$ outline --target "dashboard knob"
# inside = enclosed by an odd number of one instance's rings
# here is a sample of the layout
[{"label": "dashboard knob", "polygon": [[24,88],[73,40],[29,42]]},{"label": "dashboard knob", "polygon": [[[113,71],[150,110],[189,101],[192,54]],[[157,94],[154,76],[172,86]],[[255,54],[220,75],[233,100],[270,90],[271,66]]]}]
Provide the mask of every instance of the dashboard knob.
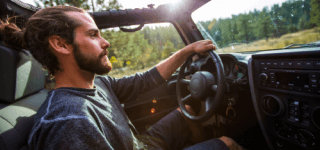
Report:
[{"label": "dashboard knob", "polygon": [[313,148],[316,144],[316,138],[311,132],[304,129],[300,129],[295,135],[294,137],[297,143],[303,147],[308,148]]},{"label": "dashboard knob", "polygon": [[266,81],[268,78],[267,74],[263,73],[262,72],[259,76],[259,77],[262,81]]}]

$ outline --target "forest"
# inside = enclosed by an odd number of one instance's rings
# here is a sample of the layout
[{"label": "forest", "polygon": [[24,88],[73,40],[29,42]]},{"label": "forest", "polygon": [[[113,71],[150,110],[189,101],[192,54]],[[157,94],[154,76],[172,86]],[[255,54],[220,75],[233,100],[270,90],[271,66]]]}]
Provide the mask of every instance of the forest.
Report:
[{"label": "forest", "polygon": [[[278,4],[273,5],[270,10],[266,6],[261,11],[256,9],[247,13],[242,14],[234,15],[230,18],[216,18],[203,22],[199,22],[198,25],[200,24],[209,32],[212,37],[220,47],[225,47],[232,43],[247,43],[258,40],[263,39],[267,40],[271,37],[280,37],[285,34],[290,33],[296,32],[300,30],[309,29],[320,25],[319,18],[320,12],[319,8],[320,2],[319,0],[288,0],[280,5]],[[204,33],[203,35],[205,38],[206,36]]]},{"label": "forest", "polygon": [[[212,18],[212,20],[197,22],[197,26],[203,26],[201,33],[208,32],[220,48],[227,47],[233,44],[247,44],[255,41],[262,40],[267,41],[272,38],[279,38],[289,33],[293,33],[304,30],[320,27],[320,0],[288,0],[280,5],[278,4],[273,5],[270,10],[267,6],[261,10],[253,10],[247,13],[233,15],[229,18]],[[112,45],[108,48],[109,54],[109,58],[114,68],[122,68],[141,69],[150,67],[169,56],[173,52],[177,51],[185,46],[175,28],[171,25],[167,26],[151,27],[145,27],[141,30],[133,33],[126,33],[116,29],[101,30],[101,35]],[[99,0],[92,6],[93,0],[40,0],[37,6],[47,7],[57,5],[71,5],[83,8],[88,11],[97,11],[122,8],[119,0]],[[203,34],[204,38],[209,39],[206,34]],[[316,37],[320,39],[319,32]],[[284,45],[286,47],[289,43]]]}]

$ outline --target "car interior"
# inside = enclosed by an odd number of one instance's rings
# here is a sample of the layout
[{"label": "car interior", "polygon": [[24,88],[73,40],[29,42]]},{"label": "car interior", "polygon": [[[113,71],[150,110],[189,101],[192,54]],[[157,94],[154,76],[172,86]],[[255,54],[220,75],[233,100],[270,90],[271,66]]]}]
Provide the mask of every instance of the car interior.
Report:
[{"label": "car interior", "polygon": [[[230,137],[246,149],[272,149],[276,150],[297,149],[320,149],[320,90],[318,86],[320,82],[320,50],[316,47],[304,47],[300,48],[283,49],[250,53],[234,53],[218,54],[214,52],[208,52],[208,56],[195,54],[189,57],[184,64],[171,77],[167,82],[152,90],[142,94],[135,101],[123,104],[124,109],[128,116],[139,132],[147,130],[150,126],[175,109],[180,107],[186,117],[193,121],[201,122],[207,134],[212,138],[224,135]],[[47,74],[27,50],[19,50],[5,47],[0,36],[0,69],[1,73],[0,86],[0,149],[5,150],[28,149],[27,140],[33,124],[35,114],[45,100],[49,90],[45,88]],[[99,29],[118,27],[125,32],[132,32],[140,30],[146,24],[167,22],[172,24],[179,34],[185,45],[204,39],[192,18],[191,13],[211,0],[185,0],[182,7],[173,10],[170,4],[159,5],[156,9],[151,4],[147,8],[143,8],[110,10],[90,13],[94,19]],[[18,26],[39,9],[41,9],[17,0],[0,0],[0,16],[21,16],[21,21],[17,22]],[[186,104],[190,105],[198,115],[194,117],[186,112],[184,105]],[[130,25],[139,25],[134,29],[123,28]]]}]

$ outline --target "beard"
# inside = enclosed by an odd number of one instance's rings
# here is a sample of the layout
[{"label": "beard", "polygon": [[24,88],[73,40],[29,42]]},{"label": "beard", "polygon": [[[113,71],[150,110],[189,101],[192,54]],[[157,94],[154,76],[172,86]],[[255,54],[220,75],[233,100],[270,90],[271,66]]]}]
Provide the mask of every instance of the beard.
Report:
[{"label": "beard", "polygon": [[104,75],[111,71],[112,69],[112,65],[108,58],[106,61],[107,61],[107,65],[103,65],[102,60],[103,62],[103,57],[106,57],[107,53],[108,53],[106,49],[97,57],[92,55],[87,55],[83,54],[78,44],[74,43],[73,46],[74,51],[74,55],[76,62],[80,69],[93,73],[100,75]]}]

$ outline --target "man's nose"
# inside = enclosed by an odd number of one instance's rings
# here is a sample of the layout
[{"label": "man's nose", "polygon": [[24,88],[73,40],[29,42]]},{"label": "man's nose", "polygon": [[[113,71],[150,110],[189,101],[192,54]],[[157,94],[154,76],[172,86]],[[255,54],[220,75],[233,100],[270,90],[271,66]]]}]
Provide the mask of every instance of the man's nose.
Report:
[{"label": "man's nose", "polygon": [[103,38],[102,37],[103,41],[103,44],[102,45],[103,49],[108,49],[106,48],[110,47],[110,43],[106,40]]}]

